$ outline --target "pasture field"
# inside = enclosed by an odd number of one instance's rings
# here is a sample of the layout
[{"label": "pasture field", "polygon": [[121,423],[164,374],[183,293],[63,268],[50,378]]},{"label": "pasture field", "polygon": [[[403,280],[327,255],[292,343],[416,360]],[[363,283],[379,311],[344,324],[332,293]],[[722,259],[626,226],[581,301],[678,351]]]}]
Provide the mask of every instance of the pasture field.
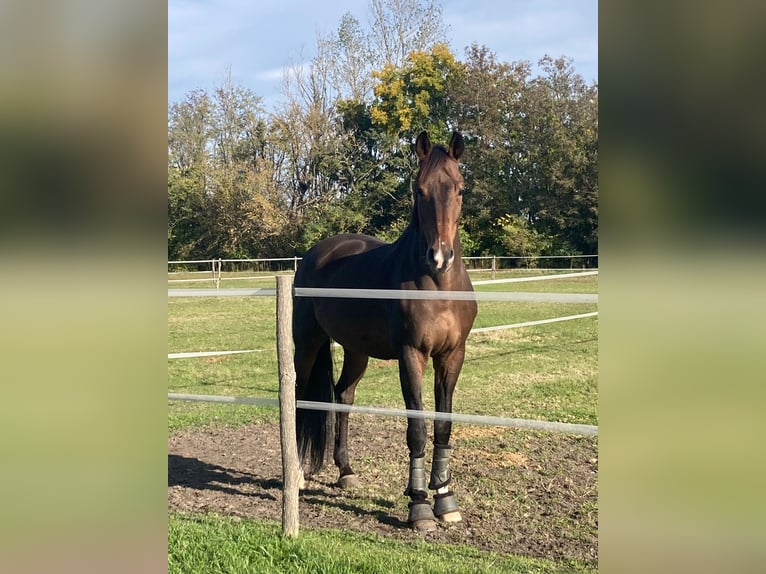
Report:
[{"label": "pasture field", "polygon": [[[390,530],[361,527],[362,532],[344,532],[344,524],[355,512],[368,516],[371,523],[388,521],[381,513],[381,503],[388,513],[406,515],[406,499],[400,495],[406,483],[405,420],[386,421],[385,455],[365,451],[361,442],[351,460],[384,479],[390,473],[392,482],[347,498],[330,488],[334,471],[331,460],[314,497],[314,504],[343,507],[346,511],[335,519],[323,514],[318,527],[303,529],[297,542],[280,538],[277,517],[233,511],[227,505],[170,503],[169,538],[169,565],[172,572],[443,572],[594,572],[597,568],[595,478],[584,477],[595,474],[596,439],[455,424],[454,440],[468,469],[484,454],[495,462],[485,475],[463,479],[461,504],[475,506],[474,525],[484,524],[485,515],[515,515],[510,521],[521,532],[526,522],[539,520],[529,532],[550,541],[547,545],[510,555],[496,539],[483,544],[461,543],[466,532],[452,529],[435,542],[400,538],[395,524]],[[466,360],[454,397],[454,412],[590,424],[597,424],[597,317],[515,329],[473,334],[468,339]],[[170,298],[168,299],[168,352],[256,349],[248,354],[168,360],[168,392],[277,398],[278,383],[275,344],[275,299],[271,297]],[[190,449],[210,439],[243,447],[244,433],[271,433],[279,417],[275,408],[169,401],[169,440]],[[597,311],[595,304],[559,304],[480,301],[476,328]],[[372,360],[356,394],[356,404],[403,408],[396,362]],[[509,291],[597,293],[598,276],[580,278],[477,286],[476,291]],[[249,497],[278,497],[279,470],[275,466],[272,479],[262,478],[262,489]],[[375,436],[374,417],[351,416],[351,432]],[[507,495],[504,476],[511,480],[516,472],[518,481],[546,495],[542,499],[518,489]],[[553,495],[555,504],[564,503],[567,488],[578,502],[559,516],[545,508]],[[221,287],[274,287],[273,277],[257,281],[249,280],[221,282]],[[233,467],[211,453],[203,470],[213,476]],[[432,370],[429,365],[423,388],[424,408],[433,409]],[[169,288],[213,287],[209,282],[169,284]],[[226,483],[235,490],[248,473],[237,479],[230,471]],[[186,464],[201,457],[185,451],[177,460]],[[335,348],[336,378],[342,358],[342,350]],[[520,271],[498,273],[498,277],[521,276]],[[489,274],[472,274],[474,281],[489,279]],[[223,489],[215,480],[203,488]],[[579,466],[587,467],[578,486]],[[528,459],[514,467],[517,456]],[[546,271],[525,270],[527,274],[542,274]],[[557,547],[556,537],[569,541]]]}]

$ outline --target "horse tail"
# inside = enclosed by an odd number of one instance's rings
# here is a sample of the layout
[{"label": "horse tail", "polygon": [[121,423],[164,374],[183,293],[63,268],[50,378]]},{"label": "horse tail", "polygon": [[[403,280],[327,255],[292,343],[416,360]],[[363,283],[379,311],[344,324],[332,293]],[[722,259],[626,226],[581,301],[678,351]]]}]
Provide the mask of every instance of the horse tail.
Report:
[{"label": "horse tail", "polygon": [[[296,412],[296,422],[297,440],[300,460],[306,462],[309,475],[316,473],[322,468],[327,447],[327,438],[334,419],[328,411],[302,409],[298,408]],[[333,403],[334,394],[333,363],[329,338],[319,350],[308,380],[299,381],[296,390],[296,399],[301,400]]]}]

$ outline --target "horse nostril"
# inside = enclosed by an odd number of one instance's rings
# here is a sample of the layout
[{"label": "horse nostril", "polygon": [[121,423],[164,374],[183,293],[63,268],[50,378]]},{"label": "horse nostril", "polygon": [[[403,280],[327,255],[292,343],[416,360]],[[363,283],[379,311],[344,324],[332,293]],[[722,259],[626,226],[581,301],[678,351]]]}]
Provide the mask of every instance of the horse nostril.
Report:
[{"label": "horse nostril", "polygon": [[453,249],[449,249],[446,253],[448,263],[449,262],[451,262],[454,258],[454,251]]},{"label": "horse nostril", "polygon": [[435,253],[433,248],[430,246],[427,250],[426,257],[428,262],[430,263],[434,263],[435,261]]}]

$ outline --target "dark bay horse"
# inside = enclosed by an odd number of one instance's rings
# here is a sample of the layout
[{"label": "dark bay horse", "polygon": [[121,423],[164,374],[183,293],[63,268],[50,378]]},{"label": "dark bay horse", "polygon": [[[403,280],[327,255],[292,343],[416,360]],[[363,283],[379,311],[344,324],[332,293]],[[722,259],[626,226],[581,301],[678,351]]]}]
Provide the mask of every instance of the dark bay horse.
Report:
[{"label": "dark bay horse", "polygon": [[[406,408],[422,411],[421,384],[428,358],[433,358],[435,407],[440,412],[452,412],[452,396],[464,360],[465,342],[477,313],[476,300],[359,299],[296,297],[294,303],[293,333],[295,348],[296,398],[304,400],[353,404],[356,386],[366,370],[369,358],[398,359],[401,388]],[[390,245],[368,235],[348,234],[334,236],[317,243],[304,257],[295,275],[295,287],[419,290],[430,291],[472,291],[472,285],[462,261],[458,229],[464,184],[458,163],[465,147],[461,134],[454,132],[448,147],[432,146],[427,133],[421,132],[414,147],[420,164],[414,187],[414,200],[410,223],[400,238]],[[410,452],[409,481],[405,494],[410,497],[408,522],[417,529],[433,529],[436,516],[447,522],[461,520],[459,509],[450,488],[450,421],[434,421],[434,451],[428,488],[435,491],[433,510],[429,502],[425,471],[426,425],[423,419],[408,418],[407,443]],[[328,417],[325,411],[297,410],[297,431],[299,451],[309,475],[323,466],[328,431]],[[334,459],[340,474],[338,485],[353,488],[359,483],[350,465],[347,447],[348,413],[336,413]],[[334,385],[330,342],[335,339],[345,350],[339,381]]]}]

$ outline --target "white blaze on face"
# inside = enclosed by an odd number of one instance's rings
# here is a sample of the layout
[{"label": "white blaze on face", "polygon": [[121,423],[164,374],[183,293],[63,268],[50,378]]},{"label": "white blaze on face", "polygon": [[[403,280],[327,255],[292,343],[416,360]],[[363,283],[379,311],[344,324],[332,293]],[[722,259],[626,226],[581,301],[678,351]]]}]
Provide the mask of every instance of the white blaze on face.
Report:
[{"label": "white blaze on face", "polygon": [[442,269],[444,265],[446,260],[444,254],[444,246],[445,246],[444,242],[440,240],[438,249],[434,253],[434,260],[437,269]]},{"label": "white blaze on face", "polygon": [[438,271],[445,272],[449,270],[454,260],[454,251],[449,244],[440,239],[438,242],[436,249],[432,248],[429,251],[429,258],[433,264],[434,269]]}]

